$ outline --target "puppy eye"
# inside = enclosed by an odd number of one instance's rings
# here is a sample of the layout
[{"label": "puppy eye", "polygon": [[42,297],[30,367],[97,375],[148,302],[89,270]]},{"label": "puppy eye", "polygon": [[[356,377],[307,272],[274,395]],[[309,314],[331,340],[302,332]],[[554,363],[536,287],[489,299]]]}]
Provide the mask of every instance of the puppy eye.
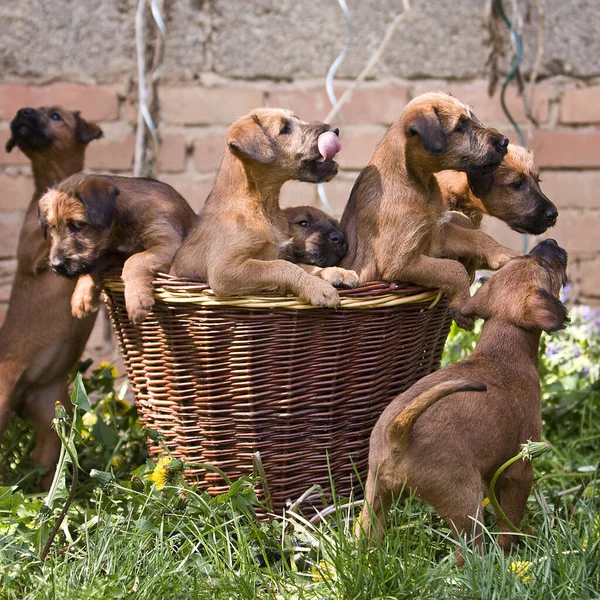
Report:
[{"label": "puppy eye", "polygon": [[310,225],[309,221],[305,220],[303,220],[296,223],[302,227],[306,227],[310,226]]},{"label": "puppy eye", "polygon": [[523,184],[522,180],[517,180],[511,184],[512,188],[516,190],[519,190],[523,188]]},{"label": "puppy eye", "polygon": [[85,225],[85,223],[77,221],[73,222],[68,223],[68,228],[71,233],[77,233],[81,231]]},{"label": "puppy eye", "polygon": [[285,135],[291,133],[292,127],[291,129],[291,124],[289,121],[284,124],[279,133],[281,135]]},{"label": "puppy eye", "polygon": [[53,120],[59,121],[61,120],[61,116],[58,113],[54,112],[49,117]]}]

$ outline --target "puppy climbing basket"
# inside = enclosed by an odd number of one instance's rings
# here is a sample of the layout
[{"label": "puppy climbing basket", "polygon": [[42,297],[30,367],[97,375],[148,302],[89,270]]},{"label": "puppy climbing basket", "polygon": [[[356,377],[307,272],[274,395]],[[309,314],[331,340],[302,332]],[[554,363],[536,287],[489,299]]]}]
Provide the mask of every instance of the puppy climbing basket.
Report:
[{"label": "puppy climbing basket", "polygon": [[[330,491],[330,474],[338,496],[360,495],[362,491],[356,475],[366,477],[370,431],[381,412],[392,399],[422,377],[437,368],[451,321],[446,300],[436,292],[408,284],[369,283],[353,290],[341,290],[342,304],[339,310],[314,308],[290,296],[216,297],[205,284],[161,275],[154,282],[156,305],[141,326],[132,325],[126,314],[122,281],[113,274],[104,281],[108,308],[144,425],[163,433],[165,442],[175,456],[221,469],[231,479],[254,473],[259,477],[259,492],[272,510],[279,511],[315,484]],[[228,490],[227,484],[215,470],[192,469],[189,473],[199,479],[201,486],[213,495]],[[155,458],[161,450],[157,444],[149,448]]]}]

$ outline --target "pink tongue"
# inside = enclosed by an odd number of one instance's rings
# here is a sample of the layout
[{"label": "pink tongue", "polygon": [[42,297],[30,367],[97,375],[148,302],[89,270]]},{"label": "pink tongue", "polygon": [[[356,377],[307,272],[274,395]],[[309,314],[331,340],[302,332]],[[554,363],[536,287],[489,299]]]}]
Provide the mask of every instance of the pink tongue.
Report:
[{"label": "pink tongue", "polygon": [[342,146],[337,135],[334,132],[330,131],[321,134],[318,139],[318,148],[321,155],[319,162],[327,161],[333,159],[337,153],[341,150]]}]

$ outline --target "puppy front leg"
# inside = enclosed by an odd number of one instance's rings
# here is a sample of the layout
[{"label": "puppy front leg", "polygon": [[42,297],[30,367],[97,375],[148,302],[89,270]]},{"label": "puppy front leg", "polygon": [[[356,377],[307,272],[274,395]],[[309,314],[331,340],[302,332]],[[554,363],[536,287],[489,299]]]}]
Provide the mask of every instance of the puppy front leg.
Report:
[{"label": "puppy front leg", "polygon": [[87,274],[79,277],[75,288],[71,298],[71,311],[73,316],[79,319],[83,319],[98,310],[100,302],[101,284],[98,274]]},{"label": "puppy front leg", "polygon": [[517,256],[516,252],[500,244],[487,234],[479,230],[463,228],[453,223],[447,222],[440,225],[438,241],[441,253],[444,257],[457,259],[462,258],[475,258],[485,262],[493,270],[499,269],[509,260]]},{"label": "puppy front leg", "polygon": [[121,275],[125,285],[125,302],[129,318],[133,324],[138,324],[145,320],[149,311],[154,304],[153,287],[152,283],[155,276],[159,271],[167,271],[177,248],[176,244],[173,251],[169,248],[162,248],[144,251],[133,255],[125,261]]},{"label": "puppy front leg", "polygon": [[332,308],[337,308],[340,303],[339,295],[333,286],[317,277],[310,275],[298,265],[281,259],[271,260],[246,259],[242,262],[234,263],[220,262],[212,267],[208,275],[208,283],[217,295],[235,295],[258,294],[270,291],[277,291],[281,293],[292,293],[313,305]]},{"label": "puppy front leg", "polygon": [[312,265],[297,263],[298,265],[308,273],[312,275],[320,278],[336,287],[343,286],[352,288],[358,286],[360,281],[356,271],[344,269],[340,267],[324,267],[324,268]]}]

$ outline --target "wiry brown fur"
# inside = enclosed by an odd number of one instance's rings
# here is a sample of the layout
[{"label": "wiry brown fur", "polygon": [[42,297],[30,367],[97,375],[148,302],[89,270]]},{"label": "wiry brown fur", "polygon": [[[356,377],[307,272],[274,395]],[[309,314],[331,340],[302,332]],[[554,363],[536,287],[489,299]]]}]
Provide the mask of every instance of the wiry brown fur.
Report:
[{"label": "wiry brown fur", "polygon": [[99,127],[82,119],[79,114],[58,106],[20,109],[11,124],[11,137],[6,145],[7,152],[18,146],[31,161],[35,187],[20,233],[17,250],[17,270],[12,287],[6,319],[0,331],[0,436],[5,431],[14,410],[23,413],[35,426],[36,442],[32,460],[48,470],[41,482],[42,488],[49,488],[60,447],[59,439],[51,429],[56,400],[60,400],[69,410],[68,385],[69,373],[81,356],[95,320],[95,314],[82,321],[71,317],[70,300],[75,286],[74,282],[57,277],[47,269],[48,248],[38,226],[38,200],[48,187],[83,168],[86,145],[103,134]]},{"label": "wiry brown fur", "polygon": [[[280,190],[285,181],[293,179],[315,183],[331,180],[337,174],[337,165],[334,160],[319,162],[320,155],[317,144],[319,134],[333,130],[328,124],[302,122],[289,110],[264,108],[256,110],[234,123],[227,134],[227,146],[213,187],[207,199],[196,226],[174,258],[171,274],[207,281],[217,295],[237,295],[276,291],[283,293],[291,292],[317,306],[337,307],[340,301],[338,293],[332,285],[319,277],[329,277],[330,271],[313,266],[304,268],[291,262],[289,225],[279,205]],[[335,283],[344,275],[342,283],[356,284],[356,275],[336,268]]]},{"label": "wiry brown fur", "polygon": [[[393,499],[411,491],[432,505],[456,532],[467,535],[481,549],[480,527],[477,523],[483,494],[497,468],[520,451],[520,444],[541,439],[540,388],[538,370],[538,345],[541,332],[562,329],[567,319],[566,310],[557,297],[566,279],[567,253],[552,240],[545,240],[537,245],[529,254],[512,259],[490,278],[463,307],[466,314],[486,319],[478,345],[468,358],[448,366],[422,379],[391,402],[381,415],[371,434],[365,510],[356,528],[357,535],[382,535],[386,514]],[[507,469],[498,480],[496,490],[500,505],[512,523],[518,526],[523,517],[532,481],[531,462],[520,461]],[[515,540],[503,523],[498,523],[503,532],[498,542],[507,550]]]},{"label": "wiry brown fur", "polygon": [[539,170],[535,167],[533,153],[522,147],[509,144],[506,156],[494,172],[480,176],[453,171],[443,171],[435,175],[441,190],[445,208],[451,211],[458,211],[468,215],[475,227],[479,228],[483,214],[493,216],[505,222],[513,229],[522,233],[539,235],[555,224],[558,212],[555,206],[543,193],[540,188]]},{"label": "wiry brown fur", "polygon": [[[469,297],[469,277],[465,269],[458,261],[438,258],[441,254],[455,258],[474,254],[484,259],[493,268],[498,268],[516,254],[500,245],[483,232],[465,229],[452,224],[447,224],[442,237],[439,226],[444,210],[442,199],[434,174],[447,169],[463,171],[481,176],[497,168],[505,154],[508,141],[498,132],[481,124],[466,105],[446,94],[429,92],[412,100],[386,134],[355,184],[341,221],[348,240],[348,252],[340,266],[357,271],[361,281],[380,279],[388,281],[402,280],[439,288],[448,296],[451,307],[459,319],[461,309]],[[463,317],[459,324],[472,328],[472,321]]]},{"label": "wiry brown fur", "polygon": [[152,280],[159,271],[168,271],[173,257],[196,220],[196,215],[186,201],[171,186],[154,180],[103,175],[77,174],[65,180],[47,192],[39,201],[40,225],[50,240],[49,264],[58,274],[72,278],[79,278],[72,299],[72,310],[74,317],[83,318],[98,307],[99,285],[95,275],[108,261],[117,257],[124,261],[122,275],[125,286],[125,301],[130,320],[136,325],[145,319],[154,302]]}]

